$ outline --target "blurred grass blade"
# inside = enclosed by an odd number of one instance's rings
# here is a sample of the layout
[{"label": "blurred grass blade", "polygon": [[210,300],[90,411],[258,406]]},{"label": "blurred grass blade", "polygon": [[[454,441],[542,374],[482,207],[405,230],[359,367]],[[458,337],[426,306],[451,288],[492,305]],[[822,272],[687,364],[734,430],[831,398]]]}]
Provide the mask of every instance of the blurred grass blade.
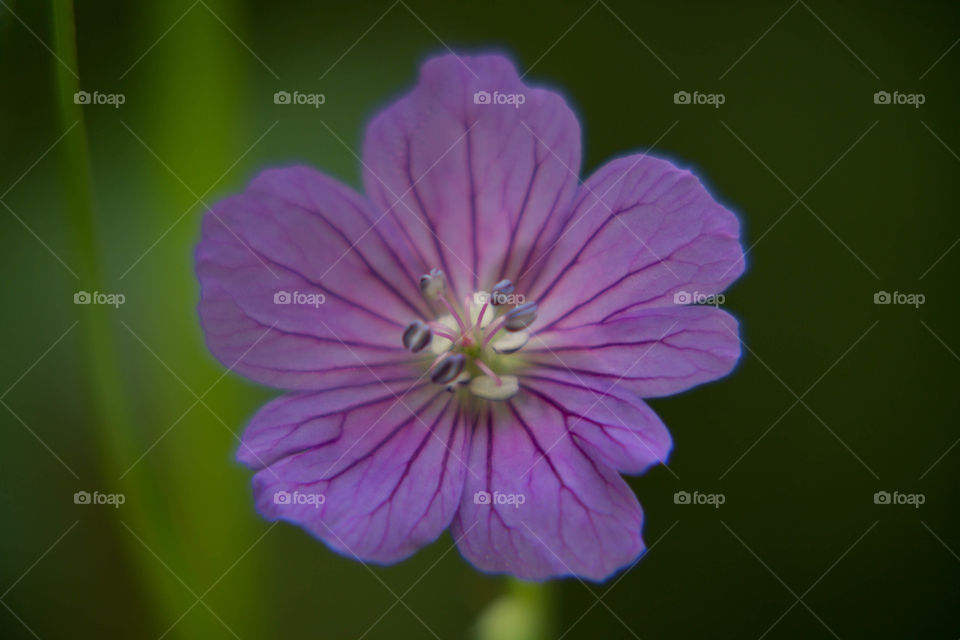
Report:
[{"label": "blurred grass blade", "polygon": [[[100,258],[87,135],[82,107],[74,102],[74,95],[79,89],[79,81],[68,68],[78,70],[73,0],[53,0],[52,7],[55,52],[58,58],[53,61],[56,84],[57,113],[61,132],[69,131],[59,146],[64,192],[67,203],[66,217],[81,290],[105,291]],[[120,477],[126,465],[140,454],[135,440],[118,361],[118,350],[107,315],[90,306],[79,306],[82,346],[86,364],[88,391],[92,412],[90,418],[101,453],[101,481],[108,486]],[[123,518],[134,531],[150,531],[154,547],[161,556],[171,550],[170,538],[158,515],[158,494],[156,484],[148,473],[123,479],[120,488],[128,497]],[[147,554],[141,545],[118,525],[116,534],[138,564],[138,573],[144,577],[144,589],[163,611],[163,618],[174,617],[182,613],[183,589],[173,583],[163,567]]]}]

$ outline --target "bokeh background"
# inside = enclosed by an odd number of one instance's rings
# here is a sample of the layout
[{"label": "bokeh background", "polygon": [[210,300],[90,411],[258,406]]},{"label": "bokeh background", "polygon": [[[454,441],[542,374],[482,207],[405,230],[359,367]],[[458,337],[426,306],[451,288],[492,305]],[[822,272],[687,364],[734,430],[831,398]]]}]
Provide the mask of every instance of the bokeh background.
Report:
[{"label": "bokeh background", "polygon": [[[958,506],[960,341],[956,282],[960,263],[958,86],[960,15],[954,2],[761,2],[424,2],[255,2],[251,0],[80,1],[75,12],[77,55],[73,56],[71,3],[5,0],[0,5],[0,246],[3,347],[0,406],[0,636],[7,638],[457,638],[472,637],[482,616],[547,615],[547,637],[601,638],[956,638],[960,633],[960,522]],[[585,176],[611,156],[648,149],[695,170],[742,219],[750,269],[726,295],[726,307],[741,319],[746,353],[730,378],[654,404],[677,442],[669,466],[629,480],[645,507],[648,554],[638,565],[602,586],[567,579],[533,590],[478,573],[461,559],[448,535],[399,566],[369,568],[336,555],[292,525],[266,523],[253,512],[248,472],[233,461],[237,432],[272,392],[225,373],[206,351],[198,324],[192,254],[205,204],[236,191],[264,167],[305,162],[359,187],[358,151],[365,125],[386,102],[413,85],[421,61],[449,47],[459,52],[502,51],[529,72],[528,81],[561,89],[582,119]],[[278,90],[325,94],[321,107],[275,105]],[[73,304],[78,290],[124,294],[120,307]],[[674,104],[676,91],[724,94],[722,107]],[[121,106],[73,104],[76,89],[124,96]],[[922,306],[873,304],[877,291],[924,294]],[[74,504],[76,491],[124,494],[122,506]],[[676,504],[677,491],[723,494],[722,507]],[[877,91],[924,95],[922,106],[874,103]],[[878,491],[923,496],[922,506],[874,503]]]}]

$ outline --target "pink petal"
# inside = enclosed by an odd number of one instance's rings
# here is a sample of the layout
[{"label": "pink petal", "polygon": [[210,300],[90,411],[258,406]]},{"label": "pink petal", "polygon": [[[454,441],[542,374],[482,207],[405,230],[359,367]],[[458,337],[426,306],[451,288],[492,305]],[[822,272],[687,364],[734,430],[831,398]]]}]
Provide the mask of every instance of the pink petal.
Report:
[{"label": "pink petal", "polygon": [[528,361],[534,366],[587,379],[595,377],[623,387],[642,397],[653,397],[673,394],[725,376],[733,369],[740,355],[737,320],[724,311],[705,306],[674,306],[670,308],[643,309],[600,324],[592,324],[566,329],[553,329],[535,335],[523,351]]},{"label": "pink petal", "polygon": [[[371,371],[383,379],[415,376],[414,358],[402,349],[401,336],[407,323],[430,312],[416,284],[419,273],[409,270],[410,259],[390,240],[393,230],[389,220],[371,228],[371,206],[352,190],[307,167],[264,171],[243,194],[219,202],[204,218],[203,237],[195,253],[201,288],[200,315],[210,350],[223,364],[258,382],[287,389],[322,389],[368,379]],[[276,304],[277,292],[323,296],[323,304],[297,304]]]},{"label": "pink petal", "polygon": [[[295,522],[339,552],[364,561],[387,563],[399,561],[437,538],[447,528],[458,505],[466,472],[465,463],[470,436],[466,421],[453,396],[429,383],[376,384],[335,391],[290,395],[271,402],[259,411],[245,432],[238,459],[259,470],[253,478],[257,509],[266,518]],[[275,494],[298,496],[286,501]]]},{"label": "pink petal", "polygon": [[[420,269],[443,268],[459,296],[487,287],[504,277],[515,278],[558,238],[562,215],[567,213],[576,186],[580,160],[580,132],[578,122],[561,97],[552,92],[523,85],[511,63],[501,56],[467,57],[444,56],[424,63],[417,88],[378,116],[368,128],[364,147],[365,187],[372,200],[403,230],[403,241],[418,258]],[[479,90],[498,95],[523,96],[524,104],[476,104],[474,96]]]},{"label": "pink petal", "polygon": [[525,393],[532,394],[561,414],[563,423],[577,442],[588,444],[609,465],[621,472],[635,474],[643,473],[652,465],[665,462],[672,447],[672,440],[666,426],[641,398],[610,381],[588,376],[584,377],[560,370],[542,370],[523,375],[522,382]]},{"label": "pink petal", "polygon": [[461,503],[450,529],[464,557],[482,571],[509,573],[524,579],[538,580],[572,574],[599,581],[636,559],[645,547],[641,538],[642,510],[629,487],[590,444],[570,435],[561,411],[534,394],[525,393],[506,403],[491,405],[481,416],[473,437],[469,465],[473,473],[467,475]]},{"label": "pink petal", "polygon": [[555,326],[572,326],[601,321],[636,310],[673,305],[674,294],[682,291],[707,296],[722,291],[744,271],[744,259],[739,240],[739,223],[735,215],[716,202],[694,175],[665,161],[647,156],[629,156],[609,162],[580,187],[562,238],[541,264],[533,266],[535,284],[525,294],[540,305],[538,326],[541,330]]}]

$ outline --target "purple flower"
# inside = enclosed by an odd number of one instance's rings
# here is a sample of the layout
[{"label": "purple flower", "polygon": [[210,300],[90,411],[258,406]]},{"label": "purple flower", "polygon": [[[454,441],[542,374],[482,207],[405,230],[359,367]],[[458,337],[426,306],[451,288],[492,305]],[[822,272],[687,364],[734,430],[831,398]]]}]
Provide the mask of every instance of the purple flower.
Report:
[{"label": "purple flower", "polygon": [[196,258],[202,293],[199,311],[210,350],[224,365],[259,383],[293,391],[267,404],[251,419],[237,457],[254,470],[255,506],[264,517],[295,522],[338,552],[366,561],[392,563],[407,557],[449,528],[463,556],[481,570],[538,580],[569,573],[600,581],[643,552],[641,506],[619,473],[638,474],[666,458],[672,445],[668,430],[642,399],[673,394],[728,374],[740,356],[737,322],[715,306],[685,304],[723,291],[744,269],[737,217],[713,200],[695,176],[663,160],[636,154],[612,160],[580,184],[581,136],[577,119],[559,94],[523,85],[510,61],[498,56],[467,58],[446,56],[426,62],[416,88],[376,117],[367,130],[363,153],[365,196],[308,167],[264,171],[241,194],[222,201],[206,216]]}]

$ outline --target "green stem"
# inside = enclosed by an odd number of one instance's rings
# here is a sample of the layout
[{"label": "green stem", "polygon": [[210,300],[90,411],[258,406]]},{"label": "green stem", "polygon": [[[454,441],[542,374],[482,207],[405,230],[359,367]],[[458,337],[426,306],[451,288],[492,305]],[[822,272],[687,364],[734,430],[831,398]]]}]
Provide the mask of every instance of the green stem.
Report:
[{"label": "green stem", "polygon": [[544,640],[550,636],[552,612],[551,584],[527,582],[509,578],[506,593],[492,603],[481,613],[476,626],[476,640]]}]

